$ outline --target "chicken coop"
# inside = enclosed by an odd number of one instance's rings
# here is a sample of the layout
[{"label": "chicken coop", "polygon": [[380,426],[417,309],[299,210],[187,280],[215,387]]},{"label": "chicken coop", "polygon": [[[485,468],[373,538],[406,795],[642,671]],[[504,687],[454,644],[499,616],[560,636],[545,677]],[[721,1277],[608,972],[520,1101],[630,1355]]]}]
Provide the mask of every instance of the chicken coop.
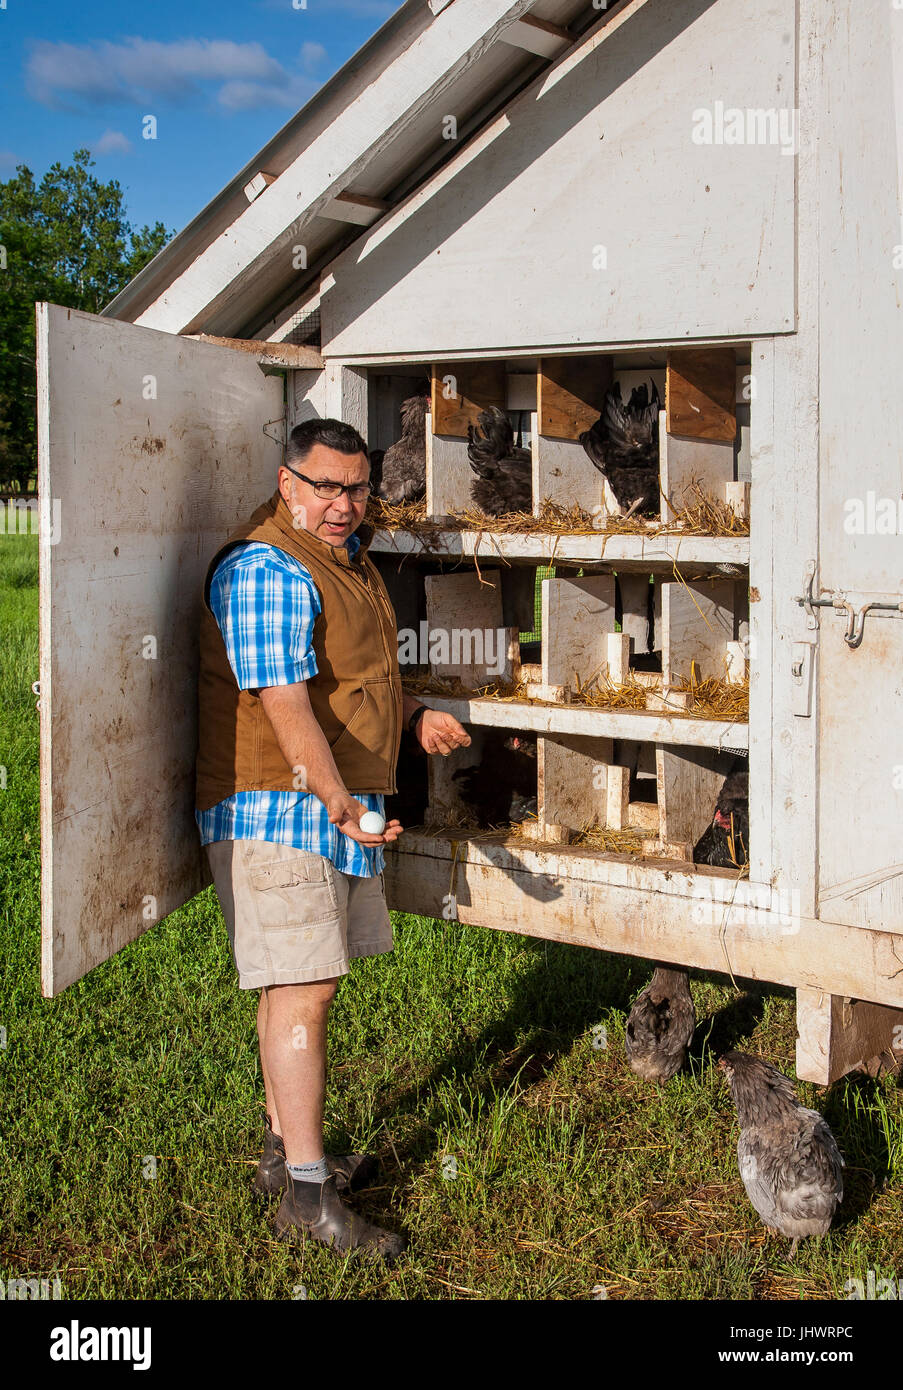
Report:
[{"label": "chicken coop", "polygon": [[[895,385],[903,359],[903,10],[814,0],[620,0],[409,0],[100,316],[39,305],[43,990],[56,994],[209,883],[193,818],[198,613],[206,564],[228,533],[272,493],[287,434],[308,417],[340,417],[358,428],[381,467],[404,436],[416,475],[408,495],[374,505],[371,550],[396,609],[402,680],[421,700],[460,719],[472,741],[443,760],[403,745],[394,807],[406,832],[385,854],[390,908],[790,987],[797,992],[797,1074],[822,1085],[903,1049],[903,405]],[[475,503],[475,459],[489,419],[511,440],[488,511]],[[632,498],[610,454],[615,405],[630,449],[641,451],[647,492]],[[742,791],[727,814],[721,800],[731,777]]]}]

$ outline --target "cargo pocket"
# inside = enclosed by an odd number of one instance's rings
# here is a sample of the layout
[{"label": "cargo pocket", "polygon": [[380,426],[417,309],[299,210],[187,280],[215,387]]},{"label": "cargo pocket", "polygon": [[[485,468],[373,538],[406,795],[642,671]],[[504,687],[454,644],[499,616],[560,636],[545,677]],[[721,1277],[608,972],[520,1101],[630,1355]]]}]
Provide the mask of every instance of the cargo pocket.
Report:
[{"label": "cargo pocket", "polygon": [[248,868],[248,878],[254,897],[261,930],[286,930],[332,924],[336,921],[339,911],[333,879],[324,857],[303,851],[296,851],[293,855],[255,865],[252,856]]}]

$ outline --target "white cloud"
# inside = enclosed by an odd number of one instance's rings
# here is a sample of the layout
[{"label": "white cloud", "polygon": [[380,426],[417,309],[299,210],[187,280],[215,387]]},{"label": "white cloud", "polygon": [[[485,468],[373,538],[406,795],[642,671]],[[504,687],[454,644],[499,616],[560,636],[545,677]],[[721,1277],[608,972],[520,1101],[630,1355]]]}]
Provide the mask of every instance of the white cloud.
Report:
[{"label": "white cloud", "polygon": [[110,129],[107,129],[92,147],[92,152],[97,155],[103,155],[115,153],[121,153],[126,154],[131,153],[133,147],[131,142],[123,132]]},{"label": "white cloud", "polygon": [[0,150],[0,170],[5,170],[14,171],[17,165],[23,161],[11,151],[7,150]]},{"label": "white cloud", "polygon": [[294,79],[258,42],[238,43],[226,40],[187,39],[169,43],[130,37],[119,43],[103,42],[82,45],[39,40],[32,49],[25,69],[29,95],[48,107],[92,107],[114,102],[144,105],[158,97],[184,102],[202,95],[205,83],[237,84],[245,90],[240,104],[247,108],[256,96],[256,104],[288,104],[281,94],[288,92]]},{"label": "white cloud", "polygon": [[302,90],[300,84],[292,82],[286,85],[233,81],[223,85],[218,94],[218,102],[228,110],[249,110],[267,106],[281,106],[297,110],[316,90],[318,83],[305,84]]},{"label": "white cloud", "polygon": [[311,73],[327,56],[327,49],[319,42],[305,41],[302,46],[299,56],[302,70],[306,73]]}]

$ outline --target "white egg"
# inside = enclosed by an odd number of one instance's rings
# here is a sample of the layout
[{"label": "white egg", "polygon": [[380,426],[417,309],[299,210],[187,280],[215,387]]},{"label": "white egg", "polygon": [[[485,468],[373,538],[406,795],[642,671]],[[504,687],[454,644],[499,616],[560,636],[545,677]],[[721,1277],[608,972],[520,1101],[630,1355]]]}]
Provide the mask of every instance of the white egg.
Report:
[{"label": "white egg", "polygon": [[384,818],[376,812],[368,811],[363,814],[360,819],[359,824],[361,831],[368,834],[381,834],[385,831],[386,822]]}]

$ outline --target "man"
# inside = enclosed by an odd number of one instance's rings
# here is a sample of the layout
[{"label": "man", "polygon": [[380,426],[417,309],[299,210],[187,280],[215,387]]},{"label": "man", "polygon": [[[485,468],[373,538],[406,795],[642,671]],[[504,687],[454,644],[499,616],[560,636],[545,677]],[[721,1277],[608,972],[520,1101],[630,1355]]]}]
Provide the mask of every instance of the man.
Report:
[{"label": "man", "polygon": [[362,524],[370,491],[367,446],[357,431],[335,419],[306,421],[293,429],[274,495],[225,541],[208,566],[201,620],[196,818],[228,929],[241,989],[260,989],[258,1036],[267,1107],[264,1152],[254,1183],[260,1192],[285,1191],[275,1222],[281,1240],[302,1232],[342,1250],[363,1245],[392,1260],[404,1247],[402,1238],[367,1222],[338,1195],[359,1185],[373,1166],[371,1155],[325,1155],[323,1129],[327,1014],[340,977],[349,972],[349,959],[392,950],[393,938],[383,887],[384,845],[397,839],[403,827],[393,819],[379,835],[360,830],[365,810],[384,816],[384,794],[393,793],[403,718],[425,751],[445,755],[471,739],[454,717],[428,708],[401,691],[394,612],[378,571],[366,553],[373,529]]}]

